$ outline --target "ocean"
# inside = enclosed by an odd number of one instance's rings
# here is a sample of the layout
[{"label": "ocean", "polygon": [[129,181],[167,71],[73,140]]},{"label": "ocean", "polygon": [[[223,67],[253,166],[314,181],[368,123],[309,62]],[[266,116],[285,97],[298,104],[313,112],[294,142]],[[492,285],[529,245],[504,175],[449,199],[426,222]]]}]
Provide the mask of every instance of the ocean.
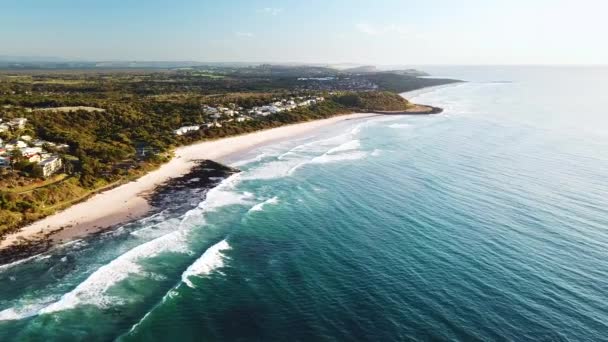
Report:
[{"label": "ocean", "polygon": [[432,74],[466,80],[460,84],[424,89],[403,95],[414,101],[444,108],[444,114],[429,116],[385,116],[349,120],[304,136],[261,147],[226,162],[242,171],[218,179],[218,186],[210,190],[193,189],[171,196],[166,209],[142,219],[87,239],[70,242],[48,252],[17,263],[0,266],[0,341],[154,341],[249,340],[275,341],[514,340],[606,340],[608,331],[608,97],[605,93],[608,67],[423,67]]}]

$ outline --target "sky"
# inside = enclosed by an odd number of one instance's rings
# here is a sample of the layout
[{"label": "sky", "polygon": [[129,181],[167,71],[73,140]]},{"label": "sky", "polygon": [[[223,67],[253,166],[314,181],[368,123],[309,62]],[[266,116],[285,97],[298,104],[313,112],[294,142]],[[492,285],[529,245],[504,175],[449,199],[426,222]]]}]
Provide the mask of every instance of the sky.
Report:
[{"label": "sky", "polygon": [[336,63],[391,65],[457,64],[462,65],[533,64],[608,64],[608,21],[604,18],[608,10],[608,0],[378,0],[371,1],[347,0],[221,0],[0,0],[0,55],[17,56],[51,56],[79,60],[135,60],[158,61]]}]

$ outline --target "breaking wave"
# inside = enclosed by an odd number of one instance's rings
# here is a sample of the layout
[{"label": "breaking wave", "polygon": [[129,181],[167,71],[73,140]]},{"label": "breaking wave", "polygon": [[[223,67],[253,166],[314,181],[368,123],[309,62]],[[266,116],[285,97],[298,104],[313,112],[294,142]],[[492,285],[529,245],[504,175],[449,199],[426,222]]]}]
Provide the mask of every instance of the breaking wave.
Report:
[{"label": "breaking wave", "polygon": [[347,153],[337,154],[325,154],[321,156],[314,158],[310,163],[322,164],[336,162],[361,159],[366,157],[368,153],[360,151]]},{"label": "breaking wave", "polygon": [[171,251],[176,252],[187,253],[186,242],[184,231],[180,230],[160,237],[138,246],[123,254],[109,263],[101,267],[80,284],[73,290],[65,295],[58,301],[40,310],[39,314],[46,314],[74,308],[82,304],[88,304],[106,308],[110,304],[115,303],[120,299],[107,295],[107,291],[114,285],[134,274],[144,275],[154,279],[154,275],[145,273],[138,261],[143,258],[149,258],[162,253]]},{"label": "breaking wave", "polygon": [[[351,132],[328,138],[305,143],[297,146],[278,156],[276,160],[270,161],[244,172],[243,179],[252,180],[263,180],[287,177],[291,176],[299,169],[307,164],[333,162],[359,159],[365,157],[366,154],[362,152],[354,153],[361,148],[361,141],[352,137],[359,131],[354,128]],[[361,124],[356,127],[363,126]]]},{"label": "breaking wave", "polygon": [[382,151],[379,149],[373,149],[375,150],[371,152],[370,155],[376,157],[374,156],[378,156],[381,155]]},{"label": "breaking wave", "polygon": [[191,282],[190,277],[205,275],[209,274],[216,269],[224,266],[224,258],[223,251],[230,249],[230,247],[226,240],[222,240],[205,251],[202,256],[193,263],[182,275],[182,280],[188,287],[195,288],[194,284]]},{"label": "breaking wave", "polygon": [[409,124],[399,124],[395,123],[388,126],[389,128],[400,129],[404,128],[408,128],[413,127]]},{"label": "breaking wave", "polygon": [[37,299],[36,301],[27,300],[19,302],[19,305],[0,311],[0,321],[19,320],[38,315],[39,310],[47,306],[48,304],[53,302],[56,298],[49,297],[42,300]]},{"label": "breaking wave", "polygon": [[280,203],[278,197],[275,196],[275,197],[269,199],[263,202],[257,204],[250,209],[249,212],[252,212],[263,211],[263,210],[266,205],[272,205]]},{"label": "breaking wave", "polygon": [[249,193],[240,194],[232,191],[235,186],[241,180],[238,173],[227,178],[216,187],[208,191],[206,198],[198,207],[187,212],[179,222],[177,230],[144,243],[135,247],[99,268],[71,291],[65,294],[59,299],[49,305],[48,301],[10,308],[0,312],[0,319],[17,319],[38,314],[46,314],[71,309],[81,305],[93,305],[104,308],[119,303],[121,299],[107,293],[115,285],[131,276],[135,275],[153,280],[163,279],[162,275],[155,274],[145,271],[139,262],[144,259],[150,258],[166,252],[181,253],[185,254],[190,252],[187,238],[190,231],[195,227],[202,225],[204,221],[204,213],[229,205],[243,203],[245,199],[253,196]]},{"label": "breaking wave", "polygon": [[268,155],[264,152],[250,159],[243,160],[235,162],[230,165],[233,167],[240,167],[253,163],[261,161],[263,158],[267,156]]},{"label": "breaking wave", "polygon": [[342,144],[338,146],[327,151],[326,154],[335,154],[333,153],[348,151],[355,150],[359,149],[361,145],[359,140],[355,139]]}]

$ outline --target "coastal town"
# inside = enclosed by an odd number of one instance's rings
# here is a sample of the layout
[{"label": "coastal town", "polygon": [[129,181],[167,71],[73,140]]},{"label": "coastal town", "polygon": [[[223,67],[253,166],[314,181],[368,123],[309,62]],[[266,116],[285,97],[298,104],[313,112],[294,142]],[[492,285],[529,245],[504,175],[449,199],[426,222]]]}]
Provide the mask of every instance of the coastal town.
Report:
[{"label": "coastal town", "polygon": [[[23,134],[19,134],[26,128],[27,118],[16,118],[5,121],[0,117],[0,168],[17,171],[22,170],[30,170],[32,175],[44,177],[49,177],[57,172],[62,168],[63,164],[62,160],[58,154],[51,152],[66,150],[70,147],[65,144],[58,144],[40,139],[34,139],[31,135]],[[5,141],[1,136],[7,137],[11,137],[10,140]]]},{"label": "coastal town", "polygon": [[294,97],[279,99],[266,105],[260,106],[255,106],[251,108],[245,108],[238,106],[234,103],[230,103],[226,106],[221,106],[215,107],[207,105],[202,106],[203,113],[208,119],[206,122],[180,127],[174,130],[175,135],[180,136],[202,129],[219,128],[224,124],[234,122],[240,123],[262,117],[266,117],[273,114],[288,112],[299,107],[306,107],[323,102],[326,98],[318,96]]},{"label": "coastal town", "polygon": [[[47,178],[57,173],[63,169],[65,162],[58,152],[69,153],[70,145],[58,143],[36,138],[29,134],[22,134],[25,130],[29,119],[20,117],[6,120],[0,117],[0,167],[6,172],[15,172],[28,171],[27,175],[34,178],[38,177]],[[326,98],[319,96],[298,96],[278,99],[265,105],[248,108],[243,108],[233,103],[217,106],[201,105],[202,122],[198,122],[176,128],[173,131],[176,136],[181,136],[204,129],[220,128],[229,123],[241,123],[266,117],[275,114],[289,112],[297,108],[308,107],[323,102]],[[71,111],[84,110],[85,107],[61,107],[55,109],[59,111]],[[53,111],[55,108],[43,108],[36,111]],[[28,113],[33,109],[27,108]]]}]

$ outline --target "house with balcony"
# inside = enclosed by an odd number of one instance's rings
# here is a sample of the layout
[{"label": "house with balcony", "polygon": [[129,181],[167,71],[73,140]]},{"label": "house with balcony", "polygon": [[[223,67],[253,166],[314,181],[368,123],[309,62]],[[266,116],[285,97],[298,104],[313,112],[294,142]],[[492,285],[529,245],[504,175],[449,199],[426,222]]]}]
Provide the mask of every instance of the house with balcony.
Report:
[{"label": "house with balcony", "polygon": [[52,175],[61,169],[62,165],[62,162],[59,156],[52,156],[50,157],[45,159],[40,162],[39,165],[42,169],[44,177],[48,177]]}]

